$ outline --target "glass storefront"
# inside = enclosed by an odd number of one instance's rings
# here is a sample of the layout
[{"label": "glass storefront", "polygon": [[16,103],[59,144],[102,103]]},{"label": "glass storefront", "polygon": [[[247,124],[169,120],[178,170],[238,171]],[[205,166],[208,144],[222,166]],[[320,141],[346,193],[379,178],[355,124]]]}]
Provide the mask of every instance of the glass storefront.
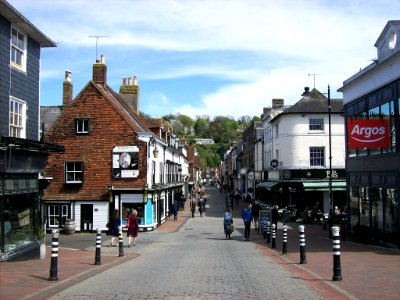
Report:
[{"label": "glass storefront", "polygon": [[4,222],[0,228],[4,231],[0,233],[1,239],[0,243],[1,247],[1,253],[6,253],[17,248],[30,243],[37,239],[38,232],[36,232],[38,227],[38,209],[36,203],[36,194],[32,193],[33,194],[8,195],[4,197],[4,209],[3,214]]},{"label": "glass storefront", "polygon": [[350,187],[349,201],[350,209],[350,228],[353,233],[353,240],[360,242],[372,242],[381,245],[391,245],[396,246],[400,245],[399,237],[398,202],[398,196],[395,189],[360,187]]}]

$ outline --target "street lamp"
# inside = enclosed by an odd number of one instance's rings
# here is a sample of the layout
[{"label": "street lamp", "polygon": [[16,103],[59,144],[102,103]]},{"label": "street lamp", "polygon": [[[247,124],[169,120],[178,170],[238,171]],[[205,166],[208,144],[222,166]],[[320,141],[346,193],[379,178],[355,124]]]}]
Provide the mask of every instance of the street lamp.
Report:
[{"label": "street lamp", "polygon": [[333,213],[333,208],[334,208],[333,204],[332,193],[332,152],[331,133],[331,106],[330,91],[330,87],[328,84],[328,120],[329,140],[329,199],[332,211]]}]

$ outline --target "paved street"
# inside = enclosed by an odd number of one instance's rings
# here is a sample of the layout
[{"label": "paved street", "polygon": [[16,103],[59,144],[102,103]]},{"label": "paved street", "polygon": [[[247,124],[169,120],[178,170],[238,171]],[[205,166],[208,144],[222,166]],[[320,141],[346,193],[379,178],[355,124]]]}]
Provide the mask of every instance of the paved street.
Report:
[{"label": "paved street", "polygon": [[[224,210],[224,206],[219,194],[216,189],[211,188],[207,190],[209,198],[207,212],[205,217],[190,218],[177,232],[168,234],[158,234],[154,242],[138,249],[140,256],[123,264],[95,276],[61,292],[52,299],[186,299],[192,298],[209,299],[263,299],[267,297],[273,299],[322,299],[322,297],[303,282],[288,272],[262,253],[254,243],[242,241],[242,234],[235,233],[232,240],[226,240],[223,233],[222,218]],[[236,218],[235,222],[240,228],[243,223]],[[142,243],[139,238],[138,244]]]},{"label": "paved street", "polygon": [[[271,243],[267,244],[266,240],[252,229],[250,242],[243,241],[243,224],[239,217],[242,204],[234,208],[235,223],[238,228],[233,235],[233,240],[225,240],[222,225],[225,195],[213,187],[206,187],[209,206],[205,217],[190,218],[189,208],[179,213],[177,222],[170,218],[154,232],[140,233],[136,247],[124,248],[124,256],[120,257],[118,247],[107,247],[110,237],[102,234],[101,265],[94,265],[95,253],[95,233],[61,234],[58,264],[58,281],[49,281],[50,254],[51,248],[47,247],[47,259],[9,262],[0,263],[0,299],[14,300],[25,299],[205,299],[370,299],[399,299],[400,289],[398,282],[400,275],[400,251],[345,241],[341,241],[341,265],[342,281],[332,281],[332,242],[328,237],[328,232],[323,230],[321,224],[305,225],[307,257],[307,264],[299,264],[298,223],[288,223],[288,254],[282,256],[282,223],[278,223],[276,249],[271,249]],[[46,243],[50,246],[50,235]]]}]

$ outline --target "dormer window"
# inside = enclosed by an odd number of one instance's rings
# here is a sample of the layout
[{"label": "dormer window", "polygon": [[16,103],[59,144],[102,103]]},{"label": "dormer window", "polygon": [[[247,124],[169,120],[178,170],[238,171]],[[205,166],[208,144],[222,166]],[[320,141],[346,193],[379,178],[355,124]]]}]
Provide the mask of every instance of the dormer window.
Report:
[{"label": "dormer window", "polygon": [[25,72],[26,70],[26,59],[27,39],[26,35],[21,32],[15,28],[13,27],[12,26],[11,33],[11,53],[10,58],[11,64],[12,66]]},{"label": "dormer window", "polygon": [[88,119],[76,119],[76,135],[87,135],[89,134],[89,130],[90,120]]}]

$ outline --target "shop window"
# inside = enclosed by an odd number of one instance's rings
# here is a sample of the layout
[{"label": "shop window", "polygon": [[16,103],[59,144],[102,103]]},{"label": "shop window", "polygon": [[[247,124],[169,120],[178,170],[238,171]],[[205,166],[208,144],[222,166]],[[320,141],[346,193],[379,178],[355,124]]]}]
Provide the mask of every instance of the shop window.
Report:
[{"label": "shop window", "polygon": [[10,54],[11,66],[12,66],[20,70],[25,72],[26,70],[26,61],[27,53],[26,55],[27,43],[27,36],[23,33],[14,27],[12,27],[11,30],[11,56]]},{"label": "shop window", "polygon": [[324,151],[324,147],[310,147],[310,166],[325,166]]},{"label": "shop window", "polygon": [[65,221],[68,217],[68,205],[64,204],[56,204],[52,205],[48,205],[47,213],[48,215],[48,226],[51,227],[59,228],[65,225]]},{"label": "shop window", "polygon": [[398,207],[399,203],[398,198],[396,194],[396,189],[384,189],[385,212],[385,230],[386,236],[385,240],[390,243],[397,244],[398,242],[398,230],[397,226],[398,222]]},{"label": "shop window", "polygon": [[22,138],[26,138],[26,103],[23,101],[19,99],[12,97],[10,97],[9,114],[9,135],[12,137]]},{"label": "shop window", "polygon": [[66,162],[65,165],[65,183],[72,184],[77,184],[83,183],[83,162]]}]

